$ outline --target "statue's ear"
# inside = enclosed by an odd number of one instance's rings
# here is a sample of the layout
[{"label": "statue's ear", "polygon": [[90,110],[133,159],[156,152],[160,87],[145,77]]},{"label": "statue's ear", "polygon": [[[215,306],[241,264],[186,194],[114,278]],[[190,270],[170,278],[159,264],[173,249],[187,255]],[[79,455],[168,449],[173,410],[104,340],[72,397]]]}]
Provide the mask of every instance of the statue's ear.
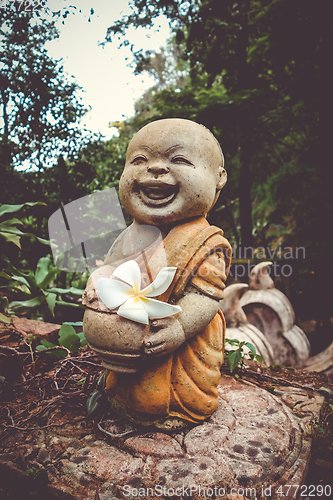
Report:
[{"label": "statue's ear", "polygon": [[223,188],[227,181],[227,173],[223,166],[220,166],[219,169],[219,178],[217,184],[217,191],[219,191]]}]

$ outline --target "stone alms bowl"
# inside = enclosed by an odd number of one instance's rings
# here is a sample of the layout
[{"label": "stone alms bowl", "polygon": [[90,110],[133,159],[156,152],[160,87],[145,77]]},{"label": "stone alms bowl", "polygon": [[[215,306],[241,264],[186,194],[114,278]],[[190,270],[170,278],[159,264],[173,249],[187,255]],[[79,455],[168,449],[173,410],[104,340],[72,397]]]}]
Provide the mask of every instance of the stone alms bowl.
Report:
[{"label": "stone alms bowl", "polygon": [[83,321],[83,328],[84,334],[90,346],[98,355],[102,361],[102,366],[107,369],[118,372],[131,373],[137,372],[142,365],[144,358],[144,347],[143,342],[149,332],[149,325],[145,325],[123,318],[117,314],[98,311],[93,309],[86,309]]}]

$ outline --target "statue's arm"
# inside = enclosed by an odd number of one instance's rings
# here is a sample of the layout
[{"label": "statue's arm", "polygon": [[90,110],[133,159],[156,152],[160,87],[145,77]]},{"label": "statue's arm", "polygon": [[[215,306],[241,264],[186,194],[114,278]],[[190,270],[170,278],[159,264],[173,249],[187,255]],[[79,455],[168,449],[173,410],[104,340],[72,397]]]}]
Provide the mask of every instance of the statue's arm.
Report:
[{"label": "statue's arm", "polygon": [[188,286],[185,295],[176,303],[182,308],[182,312],[177,315],[152,321],[150,327],[150,335],[145,338],[145,351],[148,356],[159,356],[173,351],[183,344],[187,340],[201,331],[210,323],[217,313],[220,306],[218,300],[208,296],[191,286]]},{"label": "statue's arm", "polygon": [[176,303],[183,309],[179,319],[185,334],[186,340],[201,331],[210,323],[217,313],[220,307],[219,300],[211,297],[191,286],[188,286],[185,295]]},{"label": "statue's arm", "polygon": [[182,312],[173,316],[153,321],[150,326],[150,333],[144,342],[147,355],[156,356],[165,354],[174,351],[187,340],[198,333],[205,329],[216,315],[220,307],[220,301],[223,295],[224,283],[226,279],[225,264],[224,256],[222,252],[217,252],[212,254],[203,262],[190,282],[187,286],[183,295],[176,303],[181,307]]}]

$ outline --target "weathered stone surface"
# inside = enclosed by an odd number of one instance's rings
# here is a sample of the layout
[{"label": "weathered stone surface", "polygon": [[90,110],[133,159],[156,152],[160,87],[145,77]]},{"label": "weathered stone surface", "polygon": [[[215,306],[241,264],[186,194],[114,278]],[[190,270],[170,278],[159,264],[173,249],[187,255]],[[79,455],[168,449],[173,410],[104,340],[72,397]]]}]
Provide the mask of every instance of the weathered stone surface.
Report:
[{"label": "weathered stone surface", "polygon": [[18,336],[34,335],[35,337],[50,341],[51,342],[56,342],[61,325],[56,324],[52,323],[47,323],[40,321],[32,320],[22,317],[15,317],[11,319],[11,323],[0,323],[0,337],[11,334],[15,336],[20,335]]},{"label": "weathered stone surface", "polygon": [[320,414],[321,408],[325,400],[324,396],[316,392],[312,391],[310,392],[304,389],[293,387],[284,387],[282,390],[275,389],[274,393],[280,396],[281,400],[291,408],[293,409],[293,413],[301,418],[300,423],[304,429],[305,428],[312,423],[316,423],[316,420]]},{"label": "weathered stone surface", "polygon": [[325,350],[318,354],[308,359],[304,368],[309,371],[323,372],[329,374],[333,374],[333,341]]},{"label": "weathered stone surface", "polygon": [[[272,263],[265,262],[259,264],[252,270],[249,278],[250,282],[250,287],[240,299],[240,305],[243,309],[249,322],[256,327],[264,334],[274,353],[274,364],[280,364],[302,368],[305,364],[309,357],[310,351],[310,344],[304,332],[295,324],[295,314],[292,305],[284,294],[280,291],[274,288],[274,284],[267,272],[267,265]],[[262,286],[261,280],[267,281],[266,279],[271,281],[271,286]],[[260,278],[258,284],[256,278]]]},{"label": "weathered stone surface", "polygon": [[[263,499],[265,488],[271,488],[273,500],[281,498],[276,492],[280,485],[296,485],[304,483],[310,456],[310,440],[305,434],[311,418],[318,416],[323,399],[319,394],[293,388],[281,389],[279,397],[250,384],[225,376],[219,387],[219,408],[208,421],[185,432],[174,433],[170,435],[156,431],[150,432],[132,429],[133,435],[111,441],[101,440],[78,420],[71,425],[35,432],[21,440],[20,452],[29,466],[44,467],[48,472],[50,482],[48,499],[59,498],[95,500],[97,490],[100,500],[134,498],[180,498],[207,499],[212,497],[224,499],[231,498],[255,499]],[[10,469],[15,455],[7,449],[0,458],[1,470]],[[293,414],[283,400],[296,410],[297,416]],[[114,424],[113,432],[121,430],[121,424]],[[295,404],[301,400],[303,404]]]},{"label": "weathered stone surface", "polygon": [[177,441],[169,435],[158,432],[155,432],[148,437],[135,436],[127,439],[123,446],[135,456],[140,456],[145,458],[149,455],[160,457],[181,457],[185,455],[185,452]]},{"label": "weathered stone surface", "polygon": [[51,323],[47,323],[39,321],[31,320],[21,317],[14,317],[13,320],[13,324],[17,332],[23,335],[27,335],[31,334],[39,338],[52,342],[56,342],[61,325]]}]

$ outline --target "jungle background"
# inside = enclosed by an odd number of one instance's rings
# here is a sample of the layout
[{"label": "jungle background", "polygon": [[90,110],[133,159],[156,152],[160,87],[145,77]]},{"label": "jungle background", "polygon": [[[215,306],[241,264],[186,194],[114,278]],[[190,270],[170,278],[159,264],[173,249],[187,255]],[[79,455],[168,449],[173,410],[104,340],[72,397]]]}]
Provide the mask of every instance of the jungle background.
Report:
[{"label": "jungle background", "polygon": [[[119,132],[109,141],[81,127],[80,120],[86,113],[80,87],[48,53],[46,44],[58,36],[58,26],[70,16],[79,16],[75,3],[56,12],[24,12],[21,2],[0,1],[0,346],[1,446],[14,465],[3,462],[0,497],[6,500],[49,497],[46,491],[48,469],[22,451],[31,433],[52,425],[64,425],[80,418],[91,432],[97,432],[96,423],[86,416],[98,410],[100,361],[85,344],[82,328],[83,309],[80,300],[89,274],[64,272],[55,267],[49,242],[48,221],[52,214],[70,202],[111,187],[118,189],[128,143],[136,131],[152,120],[170,117],[187,118],[203,124],[215,134],[224,152],[228,181],[216,205],[209,215],[209,222],[223,228],[234,250],[234,259],[228,283],[235,279],[235,267],[269,260],[280,265],[273,276],[276,285],[288,296],[295,310],[297,322],[309,337],[313,356],[333,342],[332,280],[333,276],[332,201],[331,185],[332,89],[331,52],[333,45],[330,1],[323,0],[132,0],[132,13],[111,24],[103,43],[131,47],[133,72],[153,76],[156,82],[136,103],[134,116],[111,124]],[[333,384],[327,375],[252,362],[246,370],[235,369],[235,376],[246,378],[271,392],[282,384],[320,391],[327,399],[320,420],[311,422],[312,455],[307,484],[332,484],[332,446]],[[173,33],[166,46],[146,52],[135,47],[130,39],[131,27],[154,28],[154,22],[162,13],[168,20]],[[284,263],[292,268],[289,276],[281,276],[281,267]],[[21,470],[21,476],[8,474],[10,467]],[[245,271],[238,281],[247,281]],[[225,363],[222,373],[230,373]]]},{"label": "jungle background", "polygon": [[[134,117],[113,124],[119,133],[108,141],[80,128],[79,121],[86,111],[80,99],[80,88],[47,53],[45,43],[57,36],[57,21],[66,22],[67,15],[77,15],[72,8],[54,12],[46,18],[39,12],[23,12],[16,3],[9,9],[0,9],[0,177],[1,181],[0,230],[1,259],[0,286],[0,320],[10,322],[13,315],[56,323],[81,321],[83,312],[79,299],[87,278],[86,274],[60,272],[54,265],[48,240],[47,222],[50,216],[63,205],[97,191],[118,186],[128,143],[137,130],[152,120],[170,117],[187,118],[203,124],[213,132],[221,144],[228,173],[228,182],[209,217],[209,222],[223,228],[234,249],[234,263],[246,261],[245,248],[265,249],[267,260],[285,262],[293,268],[290,278],[275,276],[276,283],[287,295],[294,307],[298,323],[310,322],[309,335],[314,355],[333,341],[331,282],[333,277],[332,205],[331,182],[331,98],[332,78],[330,68],[332,37],[329,2],[305,0],[132,0],[132,14],[121,18],[109,28],[104,42],[129,46],[128,27],[151,27],[155,18],[162,14],[168,18],[173,34],[165,48],[145,52],[132,48],[133,70],[136,74],[147,72],[155,77],[155,84],[136,103]],[[259,255],[254,252],[253,264],[264,259],[261,249]],[[34,170],[18,170],[27,160]],[[294,250],[304,248],[295,259]]]}]

